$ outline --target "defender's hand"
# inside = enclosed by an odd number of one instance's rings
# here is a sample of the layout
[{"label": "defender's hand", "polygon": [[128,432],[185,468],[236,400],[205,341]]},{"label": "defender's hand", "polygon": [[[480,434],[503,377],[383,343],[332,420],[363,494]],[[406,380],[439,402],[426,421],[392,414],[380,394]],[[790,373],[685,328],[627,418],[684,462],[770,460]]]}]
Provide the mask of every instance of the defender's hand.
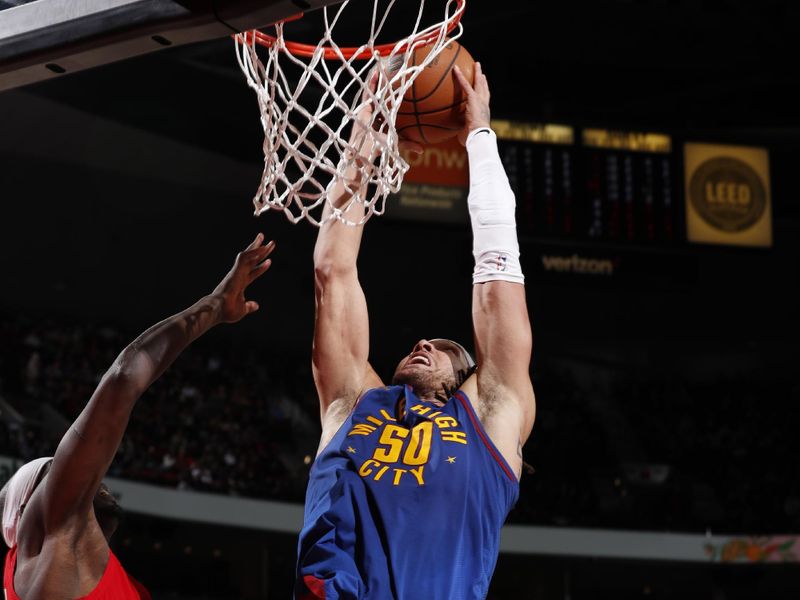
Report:
[{"label": "defender's hand", "polygon": [[245,291],[247,287],[269,269],[272,260],[267,258],[274,250],[275,242],[271,241],[263,246],[264,235],[259,233],[251,244],[244,250],[238,254],[232,268],[215,289],[212,295],[220,299],[221,303],[219,318],[220,322],[232,323],[238,321],[248,314],[256,311],[259,307],[257,302],[245,299]]},{"label": "defender's hand", "polygon": [[479,62],[474,62],[474,85],[470,84],[458,66],[454,64],[453,71],[461,86],[466,97],[465,120],[465,126],[458,136],[459,141],[464,145],[470,132],[481,127],[490,127],[491,123],[489,103],[490,99],[490,92],[487,79],[483,72]]}]

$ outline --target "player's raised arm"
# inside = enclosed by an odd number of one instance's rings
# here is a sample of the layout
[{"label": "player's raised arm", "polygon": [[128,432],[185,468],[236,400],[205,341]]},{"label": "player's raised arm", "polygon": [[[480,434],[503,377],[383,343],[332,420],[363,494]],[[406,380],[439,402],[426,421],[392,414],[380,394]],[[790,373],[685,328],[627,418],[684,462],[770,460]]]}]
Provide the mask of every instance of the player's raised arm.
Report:
[{"label": "player's raised arm", "polygon": [[467,97],[466,126],[461,139],[468,151],[470,175],[469,210],[472,224],[475,267],[473,274],[473,321],[478,367],[473,401],[490,436],[511,466],[519,473],[522,465],[521,448],[531,431],[535,415],[535,401],[529,373],[532,345],[532,333],[527,309],[523,275],[521,270],[515,218],[515,199],[499,156],[495,133],[490,129],[489,87],[479,63],[475,63],[473,88],[456,66],[455,72]]},{"label": "player's raised arm", "polygon": [[[336,219],[332,219],[320,227],[314,252],[316,316],[312,358],[313,373],[320,401],[320,413],[323,426],[322,447],[348,413],[362,391],[383,384],[368,362],[369,346],[369,326],[366,300],[358,278],[357,261],[362,235],[362,226],[347,225]],[[359,222],[366,212],[361,202],[350,202],[354,194],[359,190],[363,199],[366,183],[359,168],[354,165],[345,170],[344,181],[338,181],[331,190],[331,203],[327,203],[322,218],[329,216],[332,210],[330,204],[344,211],[344,216],[351,222]],[[351,152],[357,156],[355,164],[368,169],[378,151],[366,129],[370,126],[373,107],[366,101],[353,122],[350,140]],[[375,90],[376,80],[373,74],[371,89]]]},{"label": "player's raised arm", "polygon": [[260,233],[249,247],[237,255],[234,266],[212,293],[204,297],[187,309],[155,325],[143,333],[121,352],[104,376],[84,409],[62,439],[55,453],[49,474],[45,481],[38,508],[47,536],[66,527],[81,533],[86,525],[94,522],[93,507],[94,497],[119,446],[133,408],[138,399],[188,345],[216,324],[237,321],[258,309],[257,302],[245,300],[245,289],[269,268],[274,242],[262,246],[263,237]]}]

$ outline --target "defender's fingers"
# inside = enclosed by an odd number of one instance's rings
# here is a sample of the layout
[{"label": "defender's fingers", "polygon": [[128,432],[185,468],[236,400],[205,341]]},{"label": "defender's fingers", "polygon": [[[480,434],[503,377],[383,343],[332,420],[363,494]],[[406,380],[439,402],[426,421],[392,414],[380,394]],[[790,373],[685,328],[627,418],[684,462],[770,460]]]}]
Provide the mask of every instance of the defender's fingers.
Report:
[{"label": "defender's fingers", "polygon": [[263,262],[250,271],[250,282],[254,281],[269,269],[272,263],[271,259],[268,259]]},{"label": "defender's fingers", "polygon": [[259,246],[263,241],[264,237],[263,233],[259,232],[256,237],[253,241],[245,250],[245,251],[254,249],[255,248]]},{"label": "defender's fingers", "polygon": [[272,259],[267,257],[264,261],[259,261],[253,270],[262,269],[267,270],[272,263]]},{"label": "defender's fingers", "polygon": [[265,245],[258,247],[253,250],[253,254],[257,261],[257,262],[261,262],[265,258],[271,254],[277,244],[272,240]]},{"label": "defender's fingers", "polygon": [[245,306],[246,314],[250,314],[257,311],[259,308],[259,306],[257,302],[250,300],[251,301],[246,301]]},{"label": "defender's fingers", "polygon": [[275,244],[273,240],[264,246],[259,246],[248,250],[242,253],[244,261],[249,264],[260,263],[274,250]]}]

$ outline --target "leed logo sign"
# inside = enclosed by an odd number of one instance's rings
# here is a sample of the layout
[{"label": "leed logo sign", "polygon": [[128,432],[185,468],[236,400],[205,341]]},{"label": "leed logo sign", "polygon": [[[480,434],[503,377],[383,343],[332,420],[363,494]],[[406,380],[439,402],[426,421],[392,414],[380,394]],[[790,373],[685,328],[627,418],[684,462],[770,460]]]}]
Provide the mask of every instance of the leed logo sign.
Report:
[{"label": "leed logo sign", "polygon": [[764,213],[767,203],[767,195],[765,186],[758,174],[746,163],[733,157],[714,157],[699,165],[692,176],[689,187],[690,201],[699,215],[706,223],[719,230],[732,233],[742,232],[757,223]]}]

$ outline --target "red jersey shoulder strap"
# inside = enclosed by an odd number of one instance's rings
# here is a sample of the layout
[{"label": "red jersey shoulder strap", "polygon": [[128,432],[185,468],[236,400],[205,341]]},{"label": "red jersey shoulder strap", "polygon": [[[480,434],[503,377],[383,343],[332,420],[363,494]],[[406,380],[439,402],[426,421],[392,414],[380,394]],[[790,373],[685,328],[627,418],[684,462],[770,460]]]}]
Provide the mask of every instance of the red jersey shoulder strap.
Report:
[{"label": "red jersey shoulder strap", "polygon": [[16,564],[17,551],[17,547],[15,546],[7,552],[5,562],[4,569],[3,584],[6,600],[20,600],[15,592],[13,583]]}]

